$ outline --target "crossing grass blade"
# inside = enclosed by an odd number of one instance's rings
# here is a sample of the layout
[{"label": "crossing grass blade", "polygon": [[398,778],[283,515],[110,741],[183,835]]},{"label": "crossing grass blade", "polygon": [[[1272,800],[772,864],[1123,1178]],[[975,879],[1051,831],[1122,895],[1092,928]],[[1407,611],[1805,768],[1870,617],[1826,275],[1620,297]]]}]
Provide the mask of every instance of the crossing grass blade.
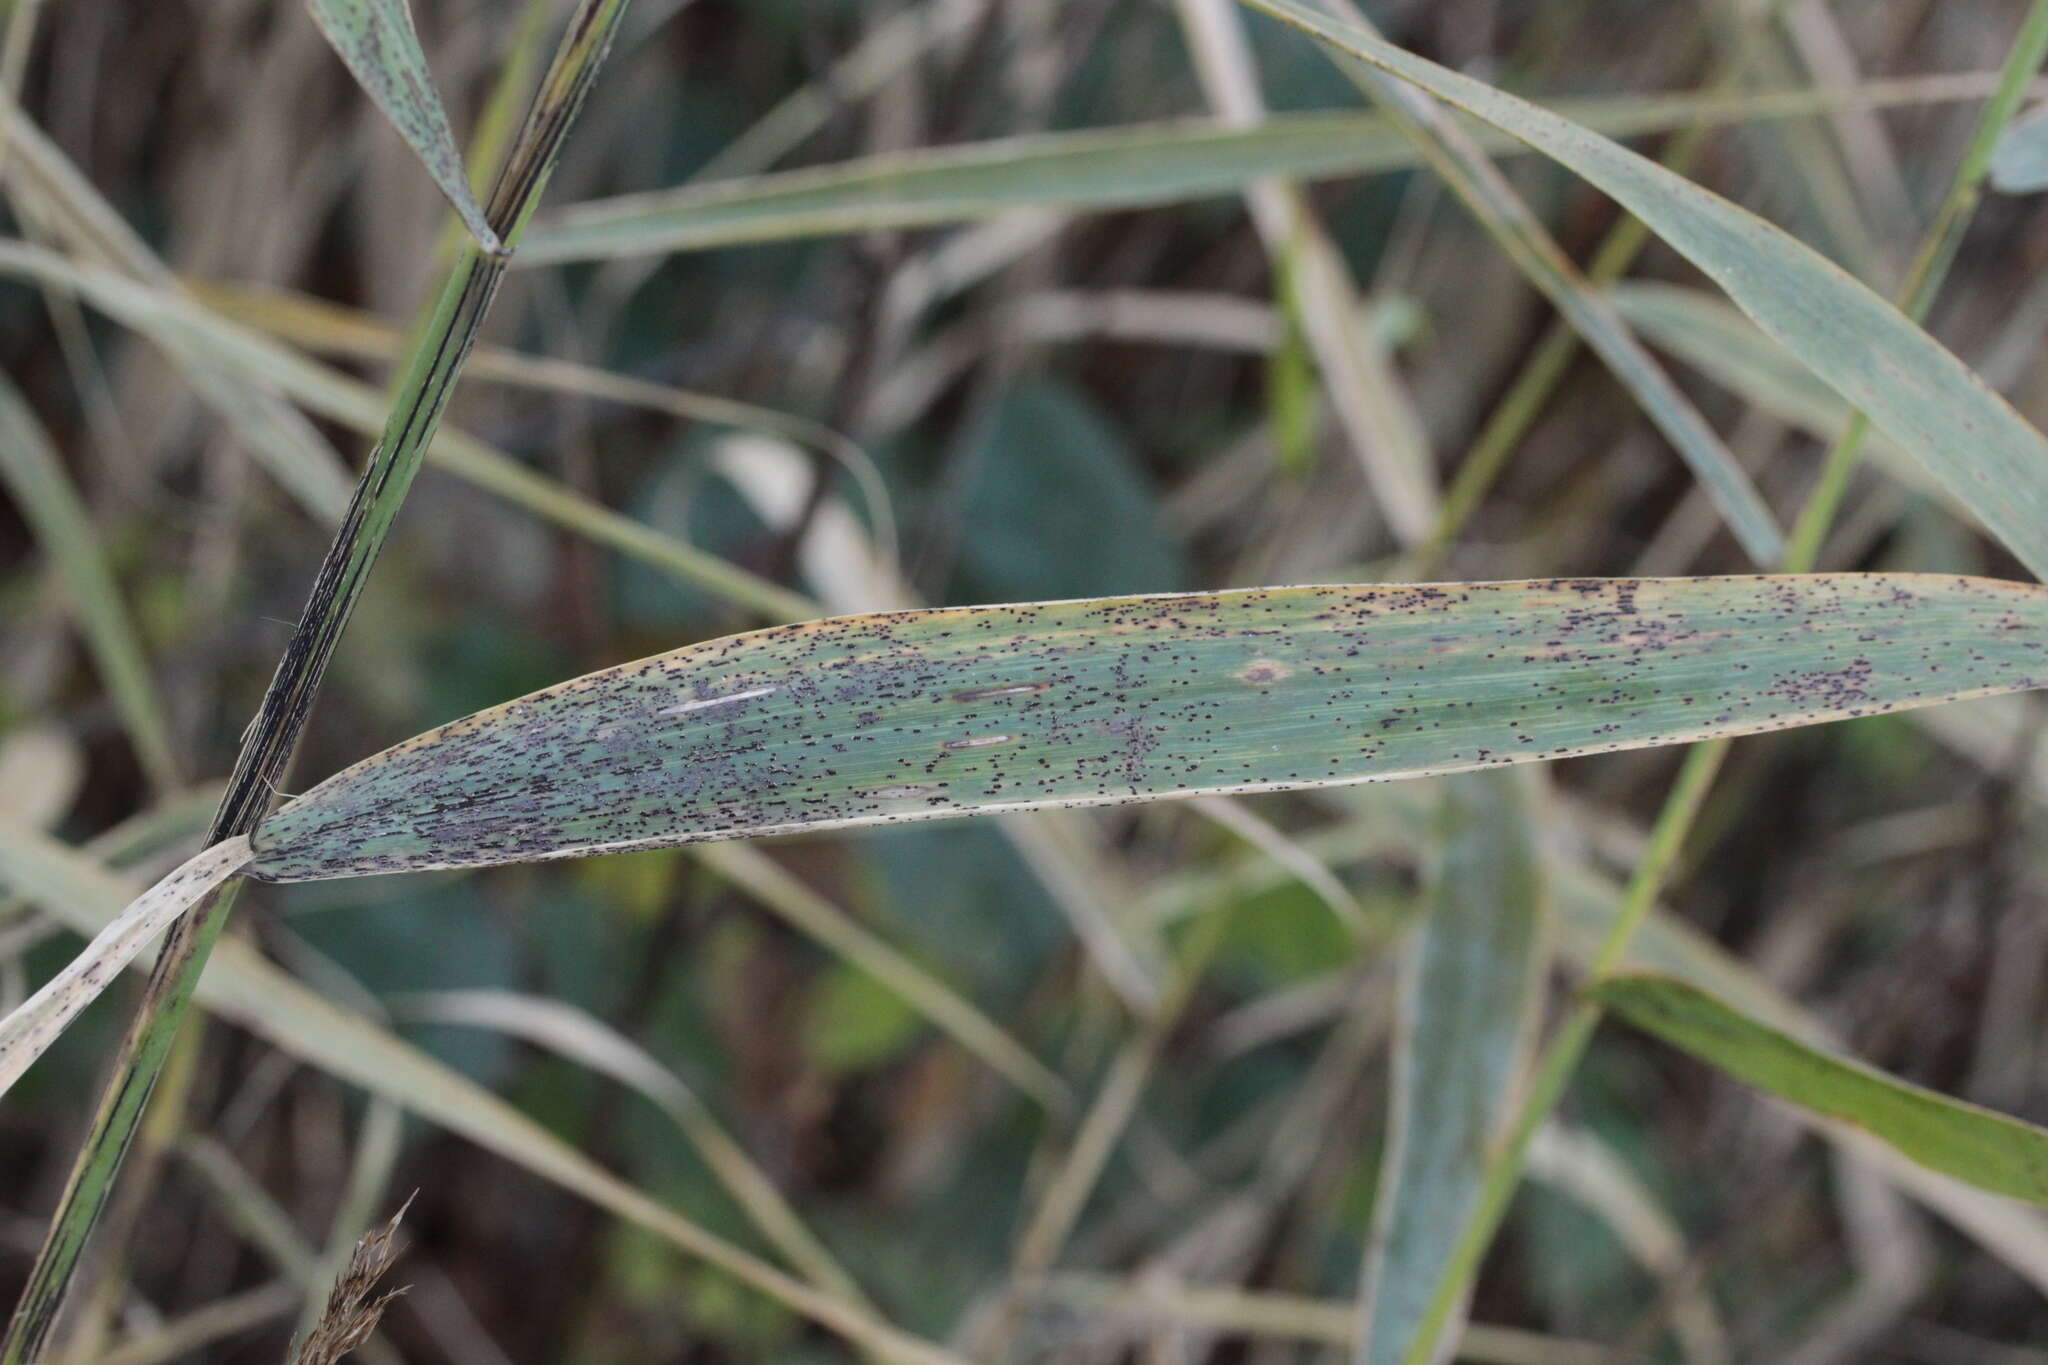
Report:
[{"label": "crossing grass blade", "polygon": [[63,583],[80,630],[147,775],[160,792],[174,789],[180,779],[167,721],[148,664],[85,507],[67,474],[46,431],[13,383],[0,374],[0,482],[30,526]]},{"label": "crossing grass blade", "polygon": [[505,247],[473,192],[456,140],[426,62],[406,0],[306,0],[318,28],[371,99],[411,147],[481,248],[490,255],[504,255]]},{"label": "crossing grass blade", "polygon": [[[1689,466],[1754,564],[1769,569],[1782,558],[1784,538],[1769,508],[1732,451],[1640,342],[1607,298],[1595,290],[1516,189],[1447,108],[1416,88],[1340,53],[1332,53],[1335,63],[1397,123],[1442,182],[1450,188],[1522,274],[1576,331]],[[1324,0],[1341,12],[1350,0]],[[1353,9],[1347,17],[1363,24]]]},{"label": "crossing grass blade", "polygon": [[1799,1041],[1681,980],[1653,974],[1625,974],[1598,981],[1587,989],[1587,996],[1641,1028],[1744,1082],[1798,1106],[1861,1127],[1922,1164],[1992,1192],[2038,1204],[2048,1204],[2048,1130],[1912,1085],[1864,1064]]},{"label": "crossing grass blade", "polygon": [[[248,943],[231,936],[218,943],[195,995],[213,1016],[236,1024],[308,1065],[384,1098],[638,1227],[884,1358],[924,1365],[962,1365],[957,1358],[898,1330],[857,1304],[799,1282],[624,1181],[484,1087],[378,1025],[311,990],[269,962]],[[38,832],[0,823],[0,879],[77,933],[95,935],[114,919],[138,889],[87,855]]]},{"label": "crossing grass blade", "polygon": [[1282,588],[850,616],[724,638],[589,675],[442,727],[361,762],[272,813],[254,835],[251,875],[279,882],[554,858],[613,850],[948,816],[1219,793],[1342,785],[1762,731],[2034,686],[2048,679],[2048,588],[1989,580],[1917,575],[1822,575]]},{"label": "crossing grass blade", "polygon": [[[1834,440],[1853,417],[1853,411],[1835,391],[1801,366],[1795,356],[1714,291],[1656,282],[1634,281],[1614,286],[1608,293],[1616,308],[1652,344],[1757,408],[1823,442]],[[1874,461],[1889,475],[1920,492],[1940,499],[1955,513],[1974,523],[1976,518],[1952,491],[1888,436],[1877,431],[1868,445]]]},{"label": "crossing grass blade", "polygon": [[[1415,166],[1422,157],[1386,119],[1371,114],[1277,114],[1249,129],[1193,120],[1020,137],[862,158],[826,166],[604,199],[570,207],[537,220],[520,245],[517,266],[690,250],[871,230],[959,222],[1032,207],[1104,209],[1140,207],[1235,193],[1260,176],[1313,180]],[[1792,116],[1847,105],[1883,105],[1963,98],[1989,89],[1989,78],[1973,74],[1870,83],[1853,90],[1760,92],[1751,95],[1699,92],[1562,101],[1556,107],[1574,120],[1619,138],[1689,125]],[[1513,137],[1481,129],[1480,144],[1495,154],[1526,150]]]},{"label": "crossing grass blade", "polygon": [[1292,0],[1243,1],[1350,55],[1414,84],[1528,144],[1604,191],[1712,278],[1747,314],[1949,486],[2036,576],[2048,578],[2048,441],[1958,359],[1887,301],[1779,228],[1576,123],[1414,55]]},{"label": "crossing grass blade", "polygon": [[1427,914],[1403,970],[1395,1042],[1389,1128],[1364,1279],[1360,1365],[1390,1365],[1405,1358],[1483,1180],[1487,1153],[1510,1115],[1513,1080],[1531,1039],[1541,977],[1544,892],[1535,834],[1536,784],[1519,774],[1463,774],[1446,781],[1437,824],[1437,861]]},{"label": "crossing grass blade", "polygon": [[[176,289],[170,270],[75,165],[4,93],[0,93],[0,180],[11,200],[32,203],[53,237],[77,258],[129,278],[136,286],[168,293]],[[313,515],[338,521],[349,503],[350,481],[342,460],[307,419],[265,388],[250,386],[233,373],[216,368],[188,348],[172,347],[168,352],[205,403],[217,412],[249,449]]]},{"label": "crossing grass blade", "polygon": [[[17,274],[77,291],[97,308],[148,337],[172,355],[201,360],[191,372],[236,377],[245,396],[281,402],[271,391],[305,405],[309,411],[372,435],[382,430],[388,419],[386,401],[374,388],[198,304],[179,291],[158,288],[100,270],[75,266],[58,256],[18,242],[0,239],[0,274]],[[509,454],[444,423],[427,436],[426,449],[434,465],[540,517],[729,600],[768,620],[799,620],[818,614],[809,600],[648,525],[630,519],[526,467]]]},{"label": "crossing grass blade", "polygon": [[242,868],[248,859],[247,839],[238,836],[202,851],[130,903],[124,911],[92,940],[86,950],[0,1021],[0,1095],[4,1095],[86,1005],[90,1004],[150,940]]}]

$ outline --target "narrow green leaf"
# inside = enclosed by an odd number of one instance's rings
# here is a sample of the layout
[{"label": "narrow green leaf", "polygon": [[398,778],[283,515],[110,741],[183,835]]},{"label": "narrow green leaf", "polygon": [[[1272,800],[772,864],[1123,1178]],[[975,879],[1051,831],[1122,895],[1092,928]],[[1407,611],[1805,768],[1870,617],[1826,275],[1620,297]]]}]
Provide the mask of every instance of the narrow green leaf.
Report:
[{"label": "narrow green leaf", "polygon": [[178,772],[167,722],[143,651],[83,503],[71,483],[44,428],[16,387],[0,374],[0,480],[60,576],[88,648],[146,772],[160,791],[176,787]]},{"label": "narrow green leaf", "polygon": [[1997,140],[1990,163],[1990,179],[1995,188],[2007,194],[2030,194],[2048,187],[2048,107],[2036,109],[2011,124]]},{"label": "narrow green leaf", "polygon": [[[1659,282],[1631,281],[1613,286],[1609,293],[1617,310],[1652,344],[1758,408],[1824,443],[1836,439],[1855,413],[1837,392],[1801,365],[1797,357],[1714,291]],[[1885,473],[1920,492],[1936,497],[1974,524],[1975,516],[1944,484],[1887,435],[1876,432],[1869,449]]]},{"label": "narrow green leaf", "polygon": [[1912,1085],[1862,1063],[1806,1044],[1675,978],[1648,973],[1608,977],[1588,987],[1587,996],[1636,1025],[1746,1083],[1810,1111],[1858,1125],[1924,1165],[1992,1192],[2048,1205],[2048,1130]]},{"label": "narrow green leaf", "polygon": [[1437,823],[1437,859],[1427,916],[1403,971],[1394,1057],[1392,1112],[1365,1272],[1360,1365],[1390,1365],[1406,1357],[1481,1187],[1491,1146],[1511,1112],[1511,1087],[1532,1030],[1539,985],[1544,894],[1532,815],[1535,794],[1526,774],[1462,774],[1446,781]]},{"label": "narrow green leaf", "polygon": [[406,0],[306,0],[317,27],[374,102],[411,147],[483,250],[490,255],[503,255],[505,247],[474,193],[451,127],[426,62]]},{"label": "narrow green leaf", "polygon": [[2048,441],[1960,361],[1897,309],[1817,253],[1762,219],[1567,119],[1432,63],[1292,0],[1244,0],[1337,48],[1415,84],[1527,143],[1601,188],[1717,282],[1745,312],[1952,488],[2037,576],[2048,577]]},{"label": "narrow green leaf", "polygon": [[[1257,178],[1319,179],[1413,166],[1420,156],[1385,119],[1370,114],[1276,114],[1252,128],[1189,120],[1006,139],[857,159],[834,165],[597,200],[565,209],[537,223],[521,244],[517,265],[648,254],[973,219],[1029,207],[1129,208],[1235,193]],[[1910,102],[1981,95],[1990,85],[1981,75],[1868,84],[1854,91],[1687,93],[1560,102],[1572,118],[1613,136],[1639,135],[1704,122],[1731,122],[1811,113],[1848,104]],[[1480,143],[1496,153],[1524,150],[1517,140],[1483,129]]]},{"label": "narrow green leaf", "polygon": [[275,812],[256,833],[253,876],[282,881],[537,859],[720,838],[1034,808],[1346,784],[1761,731],[2039,685],[2047,676],[2048,588],[1921,574],[1303,587],[849,616],[729,637],[586,676],[427,733],[343,772]]}]

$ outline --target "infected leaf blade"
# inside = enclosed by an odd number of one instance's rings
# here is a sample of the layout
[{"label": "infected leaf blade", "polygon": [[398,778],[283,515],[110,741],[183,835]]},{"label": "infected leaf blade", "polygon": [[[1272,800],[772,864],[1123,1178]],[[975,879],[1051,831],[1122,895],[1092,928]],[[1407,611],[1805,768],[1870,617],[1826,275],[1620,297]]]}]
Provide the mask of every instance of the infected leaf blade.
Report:
[{"label": "infected leaf blade", "polygon": [[2048,1205],[2048,1130],[1912,1085],[1864,1064],[1802,1042],[1675,978],[1649,974],[1610,977],[1589,987],[1589,996],[1634,1024],[1736,1078],[1798,1106],[1861,1127],[1923,1165],[1998,1194]]},{"label": "infected leaf blade", "polygon": [[565,857],[606,850],[1044,807],[1357,783],[1774,729],[2040,685],[2048,676],[2048,588],[1920,574],[1303,587],[933,610],[846,617],[728,637],[586,676],[429,732],[337,775],[274,813],[256,833],[254,876],[279,881]]},{"label": "infected leaf blade", "polygon": [[247,839],[237,836],[204,849],[133,900],[66,967],[0,1021],[0,1096],[8,1089],[153,937],[246,865],[249,855]]},{"label": "infected leaf blade", "polygon": [[505,249],[473,191],[446,114],[425,60],[406,0],[306,0],[315,24],[371,99],[411,147],[484,252],[501,256]]}]

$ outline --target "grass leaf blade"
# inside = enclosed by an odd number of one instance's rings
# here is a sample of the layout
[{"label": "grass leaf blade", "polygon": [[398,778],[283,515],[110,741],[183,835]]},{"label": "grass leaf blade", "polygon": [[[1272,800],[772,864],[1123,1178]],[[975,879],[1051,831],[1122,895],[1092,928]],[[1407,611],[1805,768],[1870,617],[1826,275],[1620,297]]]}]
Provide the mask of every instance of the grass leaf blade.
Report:
[{"label": "grass leaf blade", "polygon": [[1987,580],[1911,575],[1820,576],[1285,588],[849,616],[725,638],[585,676],[429,732],[342,772],[272,814],[255,835],[255,877],[284,881],[572,856],[607,850],[959,815],[1215,793],[1341,785],[1767,730],[2033,686],[2047,679],[2048,588]]},{"label": "grass leaf blade", "polygon": [[2048,441],[1949,351],[1887,302],[1822,256],[1761,218],[1567,119],[1414,55],[1292,0],[1243,0],[1320,40],[1414,84],[1534,147],[1603,190],[1717,282],[1747,314],[1942,479],[2037,576],[2048,577]]},{"label": "grass leaf blade", "polygon": [[1805,1043],[1680,980],[1653,974],[1627,974],[1599,980],[1587,989],[1588,996],[1643,1029],[1738,1079],[1800,1107],[1862,1127],[1924,1165],[1994,1193],[2048,1205],[2048,1130],[1907,1083],[1869,1066]]},{"label": "grass leaf blade", "polygon": [[505,246],[473,192],[456,140],[425,60],[406,0],[306,0],[317,27],[359,83],[416,154],[482,249],[490,255],[504,255]]},{"label": "grass leaf blade", "polygon": [[[522,241],[514,267],[685,251],[871,230],[969,221],[1026,208],[1051,206],[1079,210],[1132,208],[1233,194],[1260,176],[1317,180],[1414,166],[1421,157],[1383,116],[1347,113],[1275,113],[1251,128],[1207,120],[1172,121],[1024,136],[851,159],[829,165],[587,201],[547,214]],[[1870,83],[1852,90],[1672,94],[1559,101],[1559,112],[1613,137],[1637,135],[1686,126],[1794,116],[1837,107],[1915,103],[1982,95],[1991,79],[1965,75]],[[1473,134],[1494,155],[1526,151],[1522,142],[1482,127]]]},{"label": "grass leaf blade", "polygon": [[1511,1117],[1510,1092],[1533,1025],[1540,974],[1544,890],[1534,832],[1532,783],[1521,774],[1463,774],[1446,780],[1438,819],[1439,853],[1428,913],[1404,968],[1399,999],[1390,1126],[1365,1274],[1360,1365],[1394,1365],[1406,1357],[1484,1178],[1486,1157],[1502,1125]]},{"label": "grass leaf blade", "polygon": [[155,935],[245,866],[250,856],[246,837],[236,836],[203,850],[132,901],[76,958],[0,1022],[0,1096],[5,1092]]}]

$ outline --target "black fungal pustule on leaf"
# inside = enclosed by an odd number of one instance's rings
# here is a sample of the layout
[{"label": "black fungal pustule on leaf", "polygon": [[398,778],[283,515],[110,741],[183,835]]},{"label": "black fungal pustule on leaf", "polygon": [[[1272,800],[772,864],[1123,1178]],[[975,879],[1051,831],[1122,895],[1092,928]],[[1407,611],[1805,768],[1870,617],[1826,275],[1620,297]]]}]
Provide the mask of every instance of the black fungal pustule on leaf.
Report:
[{"label": "black fungal pustule on leaf", "polygon": [[577,679],[434,730],[355,765],[278,810],[257,830],[252,875],[277,882],[529,860],[718,838],[1026,808],[1373,781],[1775,729],[2035,686],[2048,679],[2048,588],[1932,574],[1302,587],[924,611],[838,618],[714,640]]}]

